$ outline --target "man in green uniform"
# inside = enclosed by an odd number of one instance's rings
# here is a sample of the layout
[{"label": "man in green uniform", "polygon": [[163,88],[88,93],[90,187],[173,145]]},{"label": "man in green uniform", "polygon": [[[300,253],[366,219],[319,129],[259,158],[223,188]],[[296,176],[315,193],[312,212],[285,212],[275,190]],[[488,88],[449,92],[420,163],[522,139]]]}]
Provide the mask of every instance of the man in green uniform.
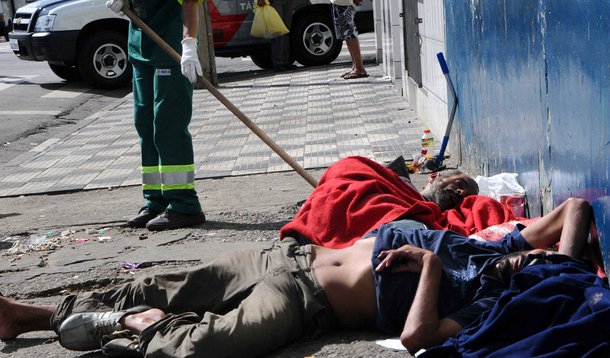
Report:
[{"label": "man in green uniform", "polygon": [[[193,84],[202,71],[197,54],[197,17],[198,4],[197,0],[132,0],[127,2],[128,7],[145,22],[176,51],[182,54],[181,64],[177,63],[134,24],[130,24],[128,46],[129,59],[133,66],[133,89],[135,126],[139,135],[141,147],[143,193],[145,204],[136,216],[128,221],[129,226],[154,230],[172,229],[202,224],[206,221],[195,190],[194,173],[194,159],[192,139],[188,129],[192,114]],[[123,0],[110,0],[105,4],[114,12],[122,14]]]}]

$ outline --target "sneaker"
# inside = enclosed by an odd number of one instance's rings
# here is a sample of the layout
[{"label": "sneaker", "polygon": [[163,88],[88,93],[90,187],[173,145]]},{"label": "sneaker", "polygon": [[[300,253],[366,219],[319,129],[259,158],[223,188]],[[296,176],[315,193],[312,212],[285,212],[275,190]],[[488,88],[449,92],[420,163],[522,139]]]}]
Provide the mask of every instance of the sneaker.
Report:
[{"label": "sneaker", "polygon": [[111,357],[143,357],[140,346],[139,341],[137,336],[133,336],[131,337],[115,338],[108,341],[101,346],[101,351],[103,355]]},{"label": "sneaker", "polygon": [[160,214],[160,212],[153,210],[148,207],[144,206],[140,210],[136,216],[127,221],[127,225],[134,228],[145,228],[147,223],[158,215]]},{"label": "sneaker", "polygon": [[170,210],[166,210],[155,218],[151,220],[146,224],[146,228],[153,231],[182,228],[199,225],[205,223],[206,219],[204,213],[200,212],[195,214],[186,214]]},{"label": "sneaker", "polygon": [[58,331],[60,344],[65,348],[78,351],[86,351],[101,349],[104,337],[111,335],[117,331],[122,331],[123,327],[119,322],[125,315],[142,312],[151,308],[148,306],[138,306],[121,311],[111,312],[90,312],[76,313],[71,315],[60,324]]}]

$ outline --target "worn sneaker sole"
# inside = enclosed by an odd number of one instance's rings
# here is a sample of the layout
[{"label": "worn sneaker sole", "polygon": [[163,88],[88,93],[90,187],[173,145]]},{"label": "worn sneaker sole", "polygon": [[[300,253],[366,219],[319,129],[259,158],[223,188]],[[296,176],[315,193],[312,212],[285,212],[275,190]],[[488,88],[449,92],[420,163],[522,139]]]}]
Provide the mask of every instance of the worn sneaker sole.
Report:
[{"label": "worn sneaker sole", "polygon": [[65,348],[78,351],[87,351],[100,349],[102,346],[102,338],[116,331],[123,329],[119,322],[121,318],[128,314],[139,313],[151,308],[143,305],[130,308],[125,310],[113,312],[89,312],[75,313],[71,315],[60,324],[58,331],[60,344]]}]

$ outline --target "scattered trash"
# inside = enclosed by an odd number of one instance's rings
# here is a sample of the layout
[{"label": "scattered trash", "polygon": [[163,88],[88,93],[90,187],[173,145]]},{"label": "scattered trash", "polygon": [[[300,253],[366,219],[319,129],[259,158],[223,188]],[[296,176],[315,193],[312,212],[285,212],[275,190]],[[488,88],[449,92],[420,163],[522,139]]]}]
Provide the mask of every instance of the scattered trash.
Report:
[{"label": "scattered trash", "polygon": [[153,266],[153,263],[144,261],[145,262],[138,263],[124,262],[121,266],[122,269],[128,270],[133,274],[136,270]]},{"label": "scattered trash", "polygon": [[148,235],[145,233],[140,233],[138,237],[140,241],[141,240],[145,240],[148,239]]},{"label": "scattered trash", "polygon": [[138,268],[140,264],[138,263],[134,263],[126,262],[122,264],[122,268],[130,270],[134,270],[138,269]]},{"label": "scattered trash", "polygon": [[61,232],[60,235],[62,238],[66,238],[70,237],[75,234],[75,231],[73,230],[65,230]]},{"label": "scattered trash", "polygon": [[46,243],[47,241],[47,236],[44,236],[30,235],[29,239],[27,240],[27,244],[31,246],[34,245],[41,245]]},{"label": "scattered trash", "polygon": [[[61,231],[51,230],[47,230],[44,234],[40,233],[33,233],[26,237],[22,236],[13,236],[0,239],[0,254],[5,255],[22,255],[30,252],[45,251],[51,251],[56,250],[67,244],[84,244],[91,241],[105,242],[112,241],[112,236],[106,234],[108,228],[98,229],[89,228],[84,230],[86,237],[82,237],[82,235],[77,235],[77,231],[73,229],[66,229]],[[139,239],[147,239],[146,234]],[[41,262],[40,266],[44,264],[46,267],[46,263]],[[17,257],[12,260],[17,260]]]},{"label": "scattered trash", "polygon": [[9,249],[13,247],[15,243],[19,241],[19,239],[15,237],[8,237],[1,240],[0,241],[0,250],[2,250]]},{"label": "scattered trash", "polygon": [[413,159],[412,163],[407,165],[407,169],[408,169],[410,173],[426,173],[427,169],[424,164],[429,157],[426,152],[426,150],[422,150],[421,152],[413,154]]},{"label": "scattered trash", "polygon": [[45,235],[31,235],[28,239],[25,244],[27,248],[24,252],[33,251],[44,251],[55,250],[61,247],[60,238],[50,238]]}]

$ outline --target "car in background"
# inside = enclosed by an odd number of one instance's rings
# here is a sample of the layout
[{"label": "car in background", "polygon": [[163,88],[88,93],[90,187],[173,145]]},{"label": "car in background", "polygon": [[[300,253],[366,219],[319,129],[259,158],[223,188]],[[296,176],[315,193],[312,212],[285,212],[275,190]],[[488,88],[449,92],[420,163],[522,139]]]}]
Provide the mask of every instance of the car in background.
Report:
[{"label": "car in background", "polygon": [[[126,85],[131,79],[131,67],[128,62],[127,43],[128,21],[126,17],[117,15],[105,6],[106,0],[42,0],[27,4],[16,11],[9,37],[10,47],[20,59],[34,61],[47,61],[52,71],[59,77],[69,81],[83,79],[95,87],[111,89]],[[215,54],[219,57],[237,57],[250,56],[255,64],[262,68],[272,68],[268,40],[254,38],[249,34],[253,15],[253,4],[251,0],[208,0]],[[341,50],[342,42],[337,40],[334,34],[329,0],[295,0],[290,31],[291,45],[291,58],[305,66],[327,65],[336,59]],[[373,31],[372,0],[365,0],[366,4],[360,7],[356,17],[360,32]]]}]

